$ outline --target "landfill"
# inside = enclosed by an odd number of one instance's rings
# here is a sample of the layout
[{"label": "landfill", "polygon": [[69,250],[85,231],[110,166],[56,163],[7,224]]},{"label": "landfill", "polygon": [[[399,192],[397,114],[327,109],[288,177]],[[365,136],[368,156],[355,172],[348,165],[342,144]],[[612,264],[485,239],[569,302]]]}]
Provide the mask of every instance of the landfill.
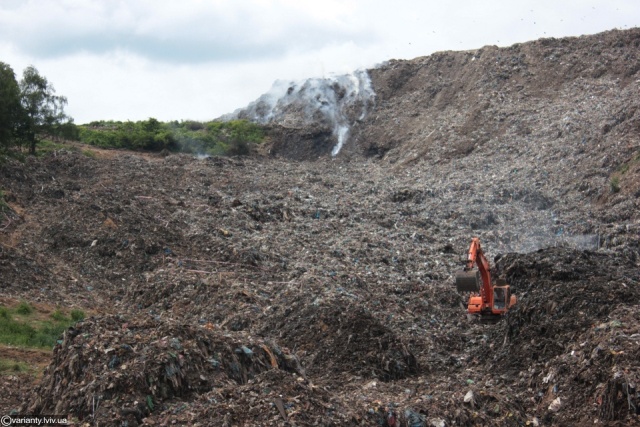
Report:
[{"label": "landfill", "polygon": [[[10,211],[0,218],[0,270],[3,298],[55,307],[82,308],[88,315],[61,336],[40,376],[0,376],[3,413],[67,415],[75,425],[100,426],[456,426],[640,426],[640,222],[638,200],[640,186],[639,29],[576,38],[546,39],[505,48],[487,47],[477,51],[440,53],[409,61],[392,61],[368,72],[376,99],[368,100],[366,117],[340,115],[351,131],[336,155],[333,123],[270,123],[269,140],[249,157],[200,157],[184,154],[162,155],[85,147],[92,155],[70,148],[21,162],[9,160],[0,167],[0,179]],[[495,277],[505,278],[519,301],[500,322],[487,324],[467,315],[467,295],[455,291],[454,272],[465,264],[471,238],[479,236]],[[288,157],[291,136],[300,146]]]}]

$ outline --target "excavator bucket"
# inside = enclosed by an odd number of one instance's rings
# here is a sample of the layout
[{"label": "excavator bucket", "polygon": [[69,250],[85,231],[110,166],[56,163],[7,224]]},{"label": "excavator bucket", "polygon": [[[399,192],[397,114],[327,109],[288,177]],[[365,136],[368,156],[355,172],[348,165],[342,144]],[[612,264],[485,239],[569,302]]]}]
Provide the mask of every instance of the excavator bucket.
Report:
[{"label": "excavator bucket", "polygon": [[467,271],[463,270],[457,271],[455,277],[456,287],[458,292],[480,292],[481,282],[482,284],[480,271],[476,269]]}]

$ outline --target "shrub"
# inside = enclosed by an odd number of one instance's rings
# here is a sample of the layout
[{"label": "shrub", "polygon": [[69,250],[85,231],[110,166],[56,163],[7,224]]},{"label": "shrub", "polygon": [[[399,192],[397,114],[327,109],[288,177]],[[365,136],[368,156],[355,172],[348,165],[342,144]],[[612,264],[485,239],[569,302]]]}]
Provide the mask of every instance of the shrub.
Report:
[{"label": "shrub", "polygon": [[29,315],[33,313],[34,309],[30,304],[24,301],[17,306],[17,307],[15,311],[19,314],[24,315]]},{"label": "shrub", "polygon": [[10,209],[6,202],[4,193],[0,188],[0,213],[1,213]]},{"label": "shrub", "polygon": [[62,321],[68,321],[68,319],[60,309],[56,309],[50,316],[53,320],[61,322]]},{"label": "shrub", "polygon": [[611,193],[618,193],[620,190],[620,186],[619,177],[615,176],[611,179],[610,183],[610,187]]},{"label": "shrub", "polygon": [[620,174],[624,174],[627,173],[630,167],[629,163],[624,163],[619,169]]},{"label": "shrub", "polygon": [[184,127],[189,130],[192,131],[196,131],[201,130],[205,128],[205,124],[201,122],[193,121],[184,121]]},{"label": "shrub", "polygon": [[220,155],[232,154],[233,155],[246,154],[250,153],[250,145],[263,142],[265,135],[263,127],[245,120],[234,120],[226,122],[216,121],[205,123],[193,121],[173,122],[163,123],[151,118],[145,121],[131,122],[93,122],[89,125],[78,127],[80,140],[85,143],[97,146],[140,150],[161,151],[165,149],[190,153],[206,153]]},{"label": "shrub", "polygon": [[247,141],[243,139],[233,139],[229,147],[228,152],[231,155],[249,155],[250,151],[249,145]]},{"label": "shrub", "polygon": [[81,310],[77,309],[73,309],[70,314],[71,318],[74,322],[77,322],[83,320],[85,317],[85,313]]}]

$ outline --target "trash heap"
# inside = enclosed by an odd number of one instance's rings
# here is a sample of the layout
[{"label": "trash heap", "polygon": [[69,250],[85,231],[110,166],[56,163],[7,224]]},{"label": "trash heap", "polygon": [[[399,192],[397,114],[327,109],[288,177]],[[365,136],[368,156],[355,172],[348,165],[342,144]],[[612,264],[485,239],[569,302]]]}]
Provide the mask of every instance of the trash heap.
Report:
[{"label": "trash heap", "polygon": [[338,424],[349,425],[354,411],[332,397],[331,392],[297,375],[275,369],[261,373],[243,385],[223,385],[188,402],[177,402],[166,405],[162,412],[154,413],[144,421],[149,425],[221,426],[249,425],[276,426],[305,425],[334,425]]},{"label": "trash heap", "polygon": [[68,330],[54,352],[53,359],[36,390],[22,408],[25,413],[38,414],[67,414],[99,425],[103,423],[112,425],[126,422],[134,426],[153,411],[176,399],[186,399],[196,393],[204,393],[220,387],[243,385],[264,371],[279,369],[304,375],[297,358],[286,350],[266,340],[257,339],[243,333],[211,330],[207,325],[197,326],[166,320],[127,320],[120,315],[87,319]]},{"label": "trash heap", "polygon": [[519,384],[525,385],[532,391],[530,396],[519,395],[537,418],[547,424],[564,425],[583,425],[598,422],[622,422],[640,413],[640,367],[637,362],[640,358],[640,272],[632,261],[621,254],[587,251],[578,251],[566,248],[548,248],[528,254],[509,254],[500,259],[497,265],[517,291],[519,299],[518,306],[510,312],[505,322],[490,331],[490,340],[498,345],[484,348],[483,357],[517,377]]},{"label": "trash heap", "polygon": [[264,319],[266,326],[264,334],[271,330],[277,330],[281,341],[291,348],[296,348],[306,361],[306,368],[310,374],[321,375],[338,372],[386,381],[404,378],[418,372],[418,364],[407,340],[403,339],[391,329],[385,326],[361,305],[355,304],[346,297],[309,301],[304,300],[273,314],[270,319]]}]

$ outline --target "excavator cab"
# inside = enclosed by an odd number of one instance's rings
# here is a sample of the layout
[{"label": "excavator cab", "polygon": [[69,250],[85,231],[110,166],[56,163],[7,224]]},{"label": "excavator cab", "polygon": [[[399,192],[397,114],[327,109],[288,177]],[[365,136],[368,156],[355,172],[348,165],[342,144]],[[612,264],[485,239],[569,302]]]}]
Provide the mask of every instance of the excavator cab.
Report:
[{"label": "excavator cab", "polygon": [[516,304],[517,300],[516,296],[511,293],[510,287],[504,279],[497,279],[493,288],[493,311],[496,312],[500,311],[503,313]]},{"label": "excavator cab", "polygon": [[493,287],[493,311],[500,311],[505,309],[507,303],[506,299],[508,292],[508,287]]}]

